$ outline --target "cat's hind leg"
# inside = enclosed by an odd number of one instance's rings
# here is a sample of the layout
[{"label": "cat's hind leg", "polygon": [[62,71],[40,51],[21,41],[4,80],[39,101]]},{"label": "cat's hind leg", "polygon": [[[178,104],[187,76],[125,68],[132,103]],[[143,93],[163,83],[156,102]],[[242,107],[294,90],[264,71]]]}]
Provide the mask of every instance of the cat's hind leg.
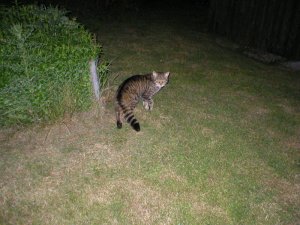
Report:
[{"label": "cat's hind leg", "polygon": [[122,111],[120,106],[117,104],[115,107],[116,118],[117,128],[121,129],[122,127],[121,115]]}]

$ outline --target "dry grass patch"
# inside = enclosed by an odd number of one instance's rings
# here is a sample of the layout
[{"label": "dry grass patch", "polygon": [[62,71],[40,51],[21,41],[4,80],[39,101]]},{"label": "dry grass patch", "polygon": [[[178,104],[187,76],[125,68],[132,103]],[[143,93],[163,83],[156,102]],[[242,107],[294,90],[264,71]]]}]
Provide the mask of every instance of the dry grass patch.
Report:
[{"label": "dry grass patch", "polygon": [[161,114],[155,117],[151,117],[151,118],[146,116],[146,118],[144,118],[151,126],[152,127],[158,130],[158,131],[163,129],[167,127],[171,124],[172,124],[172,117],[166,114]]},{"label": "dry grass patch", "polygon": [[126,179],[120,179],[108,182],[100,188],[98,188],[89,191],[87,195],[89,204],[103,204],[108,205],[112,203],[116,198],[116,196],[123,196],[122,200],[126,206],[126,214],[130,223],[135,224],[171,224],[176,214],[176,209],[172,205],[173,197],[167,196],[162,193],[160,189],[157,188],[144,183],[144,181],[140,180],[136,180],[130,178]]},{"label": "dry grass patch", "polygon": [[288,209],[293,216],[292,222],[293,220],[296,225],[300,220],[300,213],[298,209],[300,208],[300,181],[296,177],[293,181],[289,181],[279,177],[271,175],[266,179],[264,180],[267,190],[271,192],[276,192],[276,196],[273,201],[274,202],[268,203],[261,203],[261,207],[268,217],[273,217],[277,216],[278,218],[278,213],[284,213],[282,214],[288,213],[287,211]]},{"label": "dry grass patch", "polygon": [[166,181],[171,180],[176,182],[180,184],[181,185],[187,184],[187,182],[186,178],[177,174],[174,170],[170,168],[165,168],[167,169],[163,169],[160,173],[159,178],[161,181]]},{"label": "dry grass patch", "polygon": [[[267,186],[270,190],[276,188],[275,190],[278,192],[278,199],[286,204],[291,204],[297,206],[297,208],[300,208],[300,201],[299,203],[300,195],[300,182],[295,179],[295,181],[294,182],[290,182],[282,178],[271,176],[270,175],[270,179],[265,180]],[[298,216],[300,216],[299,210],[298,212]]]},{"label": "dry grass patch", "polygon": [[193,198],[191,198],[192,212],[195,215],[200,218],[203,217],[214,215],[214,217],[222,218],[222,220],[229,224],[230,222],[229,217],[226,211],[222,208],[218,206],[213,206],[209,204],[204,201],[199,201],[201,200],[196,201],[197,198],[195,197]]},{"label": "dry grass patch", "polygon": [[[37,211],[41,212],[49,207],[49,200],[59,198],[60,186],[71,185],[82,178],[78,174],[86,176],[90,176],[91,170],[91,166],[98,163],[97,160],[101,160],[103,166],[112,163],[118,164],[121,160],[117,161],[109,145],[105,143],[95,143],[99,122],[105,130],[104,119],[94,117],[92,111],[88,114],[85,113],[71,118],[69,122],[61,122],[43,127],[37,126],[18,131],[1,131],[1,137],[5,140],[1,143],[3,152],[2,156],[4,161],[1,161],[1,165],[4,169],[1,174],[0,189],[0,205],[2,217],[9,218],[13,221],[16,215],[10,215],[10,207],[21,208],[28,217],[35,212],[26,213],[26,210],[30,211],[30,205],[34,205],[38,207]],[[102,159],[106,159],[104,164]]]},{"label": "dry grass patch", "polygon": [[281,224],[281,222],[278,216],[282,210],[279,204],[275,202],[261,202],[263,203],[255,204],[251,204],[250,206],[251,210],[255,213],[257,223],[262,224],[271,224],[269,223]]},{"label": "dry grass patch", "polygon": [[147,224],[153,224],[158,222],[160,224],[171,224],[172,220],[175,215],[175,210],[172,206],[172,200],[171,196],[166,196],[161,193],[159,189],[147,185],[142,181],[134,180],[130,180],[125,186],[130,195],[129,212],[135,219],[138,223]]},{"label": "dry grass patch", "polygon": [[112,147],[113,146],[103,145],[103,143],[95,143],[92,147],[93,151],[97,152],[98,156],[99,157],[95,158],[97,160],[106,166],[106,167],[111,169],[116,167],[125,169],[129,167],[130,166],[132,154],[131,155],[130,149],[126,148],[124,148],[121,150],[117,150]]}]

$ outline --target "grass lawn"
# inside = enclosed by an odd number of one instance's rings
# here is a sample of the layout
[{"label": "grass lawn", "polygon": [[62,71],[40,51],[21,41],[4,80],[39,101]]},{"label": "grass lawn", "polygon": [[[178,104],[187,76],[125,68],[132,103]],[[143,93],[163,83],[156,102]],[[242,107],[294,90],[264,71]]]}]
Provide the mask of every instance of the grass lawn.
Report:
[{"label": "grass lawn", "polygon": [[[106,57],[111,60],[111,76],[115,79],[105,94],[106,104],[104,109],[96,109],[67,118],[52,125],[36,126],[20,130],[8,129],[0,131],[0,224],[170,224],[300,224],[300,92],[300,73],[288,71],[276,66],[265,65],[217,45],[213,37],[202,32],[197,23],[173,22],[174,15],[160,22],[160,17],[153,14],[142,19],[86,20],[87,26],[96,33],[98,40],[103,44]],[[153,71],[171,71],[170,84],[154,97],[155,104],[152,112],[145,111],[140,104],[134,113],[141,123],[141,132],[137,133],[126,123],[120,131],[115,125],[113,96],[118,84],[131,74],[145,73]]]}]

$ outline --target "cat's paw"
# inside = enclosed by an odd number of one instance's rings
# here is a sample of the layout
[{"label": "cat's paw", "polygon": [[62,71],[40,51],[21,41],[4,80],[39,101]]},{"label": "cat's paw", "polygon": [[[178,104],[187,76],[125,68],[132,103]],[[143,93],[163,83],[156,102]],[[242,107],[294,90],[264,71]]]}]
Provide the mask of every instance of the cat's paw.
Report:
[{"label": "cat's paw", "polygon": [[120,129],[122,128],[122,122],[118,121],[117,122],[117,128]]},{"label": "cat's paw", "polygon": [[143,105],[146,110],[151,110],[151,106],[150,105],[147,101],[143,101]]}]

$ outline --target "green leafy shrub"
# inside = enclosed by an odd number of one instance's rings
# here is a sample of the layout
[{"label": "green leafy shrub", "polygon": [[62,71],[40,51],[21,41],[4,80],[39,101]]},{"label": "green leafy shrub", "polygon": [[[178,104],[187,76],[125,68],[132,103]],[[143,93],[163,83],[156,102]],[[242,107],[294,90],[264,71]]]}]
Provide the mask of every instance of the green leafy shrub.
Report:
[{"label": "green leafy shrub", "polygon": [[[0,90],[0,126],[29,123],[52,120],[70,112],[85,110],[92,104],[92,95],[89,71],[89,61],[99,56],[101,52],[101,47],[95,43],[91,35],[80,25],[77,22],[66,17],[66,12],[53,7],[46,7],[34,5],[25,5],[0,9],[0,59],[1,63]],[[100,77],[106,77],[108,69],[106,63],[99,65]]]}]

